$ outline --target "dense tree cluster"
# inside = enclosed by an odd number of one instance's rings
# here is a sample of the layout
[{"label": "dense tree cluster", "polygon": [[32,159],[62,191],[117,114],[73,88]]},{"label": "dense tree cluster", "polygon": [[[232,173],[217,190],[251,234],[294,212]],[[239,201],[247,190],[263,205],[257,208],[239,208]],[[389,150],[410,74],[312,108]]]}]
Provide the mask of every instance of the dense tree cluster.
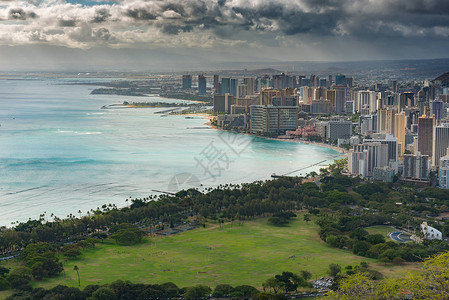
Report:
[{"label": "dense tree cluster", "polygon": [[82,300],[133,300],[170,299],[177,298],[192,299],[206,299],[211,295],[218,298],[250,298],[260,293],[256,288],[248,285],[242,285],[233,287],[226,284],[217,285],[213,291],[208,286],[202,285],[181,288],[170,282],[162,284],[135,284],[128,281],[117,280],[117,281],[104,285],[88,285],[82,290],[75,288],[60,285],[50,289],[37,288],[19,291],[7,298],[9,300],[28,299],[32,300],[36,299],[59,299]]},{"label": "dense tree cluster", "polygon": [[281,212],[279,213],[272,214],[274,215],[268,219],[268,221],[271,225],[278,226],[283,226],[288,225],[292,218],[298,216],[292,212]]},{"label": "dense tree cluster", "polygon": [[373,280],[366,272],[359,272],[349,276],[343,276],[340,280],[337,290],[326,295],[328,299],[369,299],[374,300],[379,299],[448,299],[448,284],[447,279],[449,276],[449,252],[445,252],[429,258],[424,262],[422,271],[417,273],[409,274],[403,278],[390,278],[379,280]]},{"label": "dense tree cluster", "polygon": [[276,294],[282,291],[286,293],[290,292],[297,291],[298,287],[311,287],[311,284],[307,280],[311,278],[311,273],[307,271],[301,271],[301,274],[295,274],[291,272],[282,272],[282,274],[275,275],[275,276],[267,279],[263,284],[264,293],[266,291],[272,292]]},{"label": "dense tree cluster", "polygon": [[123,245],[133,245],[141,242],[144,235],[144,232],[140,230],[140,229],[133,225],[128,223],[120,223],[122,224],[114,225],[108,232],[112,233],[111,238],[115,240],[118,244]]}]

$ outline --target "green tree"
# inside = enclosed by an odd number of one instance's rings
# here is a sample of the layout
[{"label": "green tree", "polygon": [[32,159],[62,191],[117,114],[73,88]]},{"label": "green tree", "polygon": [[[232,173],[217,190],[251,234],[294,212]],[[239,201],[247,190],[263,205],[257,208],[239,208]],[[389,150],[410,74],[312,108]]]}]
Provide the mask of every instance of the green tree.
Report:
[{"label": "green tree", "polygon": [[11,288],[11,284],[10,283],[6,278],[2,277],[0,277],[0,291],[7,290]]},{"label": "green tree", "polygon": [[301,269],[300,274],[305,280],[307,280],[311,279],[312,275],[312,273],[306,270],[302,270]]},{"label": "green tree", "polygon": [[71,259],[75,259],[76,258],[82,254],[79,246],[74,244],[68,244],[70,245],[65,245],[61,250],[64,256]]},{"label": "green tree", "polygon": [[8,268],[1,266],[0,267],[0,277],[5,277],[10,271]]},{"label": "green tree", "polygon": [[211,290],[208,286],[202,285],[197,285],[195,286],[186,288],[186,292],[184,294],[184,298],[189,299],[203,299],[207,298],[211,291]]},{"label": "green tree", "polygon": [[79,268],[76,264],[73,269],[74,269],[77,274],[78,281],[79,287],[80,285],[80,281]]},{"label": "green tree", "polygon": [[93,291],[92,298],[91,296],[90,300],[116,300],[117,298],[117,297],[113,290],[107,287],[101,287],[94,292]]},{"label": "green tree", "polygon": [[447,280],[449,277],[449,252],[447,252],[428,258],[423,264],[423,271],[409,275],[406,277],[398,279],[394,278],[390,278],[381,280],[372,280],[368,274],[363,272],[357,273],[341,280],[337,291],[327,293],[328,299],[368,299],[372,300],[391,299],[406,299],[410,298],[417,299],[448,299],[449,284]]},{"label": "green tree", "polygon": [[265,290],[273,291],[274,293],[278,293],[280,290],[284,288],[285,284],[281,281],[275,278],[276,277],[270,277],[272,278],[268,278],[262,285],[265,292]]},{"label": "green tree", "polygon": [[311,218],[309,214],[304,214],[304,218],[303,216],[305,222],[307,223],[312,220],[311,219]]},{"label": "green tree", "polygon": [[216,286],[212,295],[214,297],[221,298],[225,297],[229,297],[233,290],[233,288],[231,285],[225,284],[220,284]]},{"label": "green tree", "polygon": [[113,228],[111,228],[111,232],[115,232],[110,238],[115,239],[118,244],[123,245],[133,245],[141,242],[144,234],[140,229],[135,226],[128,223],[123,223]]},{"label": "green tree", "polygon": [[366,256],[372,245],[369,242],[365,241],[356,241],[353,246],[353,253],[362,256]]},{"label": "green tree", "polygon": [[333,263],[329,265],[328,269],[328,273],[330,276],[334,276],[334,277],[338,275],[341,271],[341,266],[337,264]]}]

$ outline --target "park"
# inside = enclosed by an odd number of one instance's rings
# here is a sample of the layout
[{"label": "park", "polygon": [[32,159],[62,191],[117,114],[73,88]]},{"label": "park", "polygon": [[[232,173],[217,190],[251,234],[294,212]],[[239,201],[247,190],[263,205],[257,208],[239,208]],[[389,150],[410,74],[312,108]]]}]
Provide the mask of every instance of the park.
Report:
[{"label": "park", "polygon": [[[358,264],[363,261],[367,262],[373,270],[377,270],[387,277],[401,277],[420,268],[418,264],[406,263],[399,265],[386,264],[378,260],[358,256],[349,251],[331,247],[321,240],[318,234],[319,227],[313,222],[304,221],[303,214],[299,214],[288,225],[279,227],[268,224],[267,218],[260,218],[240,224],[228,223],[223,226],[208,222],[205,227],[165,237],[144,237],[143,243],[131,246],[122,246],[109,239],[97,244],[94,249],[84,250],[80,258],[72,260],[62,258],[64,270],[59,276],[33,282],[34,287],[43,287],[48,288],[61,284],[78,288],[78,278],[74,268],[75,264],[79,270],[81,288],[93,284],[105,284],[120,279],[138,283],[159,283],[172,282],[181,287],[202,284],[212,287],[224,283],[233,285],[246,284],[259,288],[266,279],[276,274],[286,271],[297,273],[303,270],[311,271],[313,279],[325,276],[330,262],[344,266]],[[19,263],[14,260],[5,264],[11,267]]]}]

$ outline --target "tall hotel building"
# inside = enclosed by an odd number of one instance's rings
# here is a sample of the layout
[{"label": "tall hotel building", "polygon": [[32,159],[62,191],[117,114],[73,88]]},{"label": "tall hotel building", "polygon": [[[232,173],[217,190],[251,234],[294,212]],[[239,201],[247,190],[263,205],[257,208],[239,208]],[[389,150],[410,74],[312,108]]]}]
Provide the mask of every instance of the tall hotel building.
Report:
[{"label": "tall hotel building", "polygon": [[434,116],[430,117],[424,115],[418,118],[418,147],[417,151],[418,151],[423,155],[432,156],[433,134],[433,128],[435,125],[435,118]]},{"label": "tall hotel building", "polygon": [[432,166],[441,166],[440,158],[441,158],[447,154],[447,148],[449,148],[449,123],[445,123],[438,126],[435,126],[433,130],[433,139]]},{"label": "tall hotel building", "polygon": [[395,114],[394,137],[398,139],[398,147],[399,157],[401,157],[402,158],[405,152],[405,129],[407,124],[406,123],[406,117],[405,112],[402,111],[401,113],[397,114]]}]

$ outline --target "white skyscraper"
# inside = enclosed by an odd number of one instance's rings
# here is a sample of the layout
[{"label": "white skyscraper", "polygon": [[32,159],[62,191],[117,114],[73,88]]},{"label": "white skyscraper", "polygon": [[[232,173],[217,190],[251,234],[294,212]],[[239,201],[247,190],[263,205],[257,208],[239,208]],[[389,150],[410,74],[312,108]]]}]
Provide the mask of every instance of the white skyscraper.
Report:
[{"label": "white skyscraper", "polygon": [[447,149],[449,146],[449,123],[445,123],[440,125],[433,128],[433,135],[432,158],[432,165],[437,167],[440,163],[440,158],[446,155],[447,153]]}]

